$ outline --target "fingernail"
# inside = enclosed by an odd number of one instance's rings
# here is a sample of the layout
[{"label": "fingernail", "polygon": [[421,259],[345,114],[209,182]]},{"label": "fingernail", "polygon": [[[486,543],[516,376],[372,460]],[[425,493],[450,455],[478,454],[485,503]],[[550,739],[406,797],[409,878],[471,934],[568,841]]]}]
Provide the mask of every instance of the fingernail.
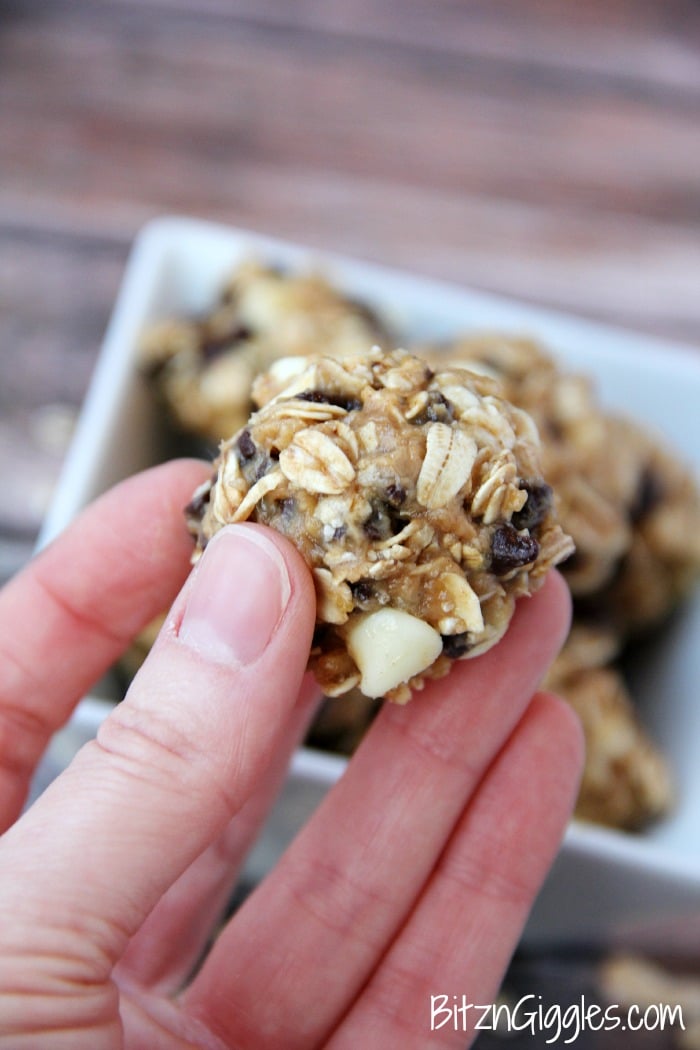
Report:
[{"label": "fingernail", "polygon": [[272,637],[290,598],[291,587],[285,562],[280,552],[263,532],[238,525],[223,528],[209,543],[194,572],[178,634],[180,641],[211,661],[228,664],[249,665],[261,655]]}]

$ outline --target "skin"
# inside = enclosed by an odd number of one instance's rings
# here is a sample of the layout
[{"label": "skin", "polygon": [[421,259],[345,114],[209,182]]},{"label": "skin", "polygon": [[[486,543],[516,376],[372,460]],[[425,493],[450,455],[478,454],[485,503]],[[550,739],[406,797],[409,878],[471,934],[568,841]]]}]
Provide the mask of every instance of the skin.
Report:
[{"label": "skin", "polygon": [[[554,572],[535,597],[521,601],[507,636],[496,648],[429,685],[407,707],[385,706],[343,776],[267,878],[225,926],[202,962],[201,953],[318,700],[305,668],[316,609],[312,581],[299,555],[282,537],[257,525],[230,526],[188,577],[191,543],[182,526],[181,508],[209,469],[199,462],[179,460],[130,479],[100,499],[0,593],[0,1048],[69,1050],[358,1047],[464,1047],[464,1032],[429,1031],[430,994],[467,994],[472,1003],[492,1002],[533,901],[555,855],[574,801],[582,762],[581,731],[568,707],[536,688],[569,629],[567,589]],[[33,769],[52,733],[67,720],[76,702],[148,621],[173,602],[166,624],[128,695],[67,770],[23,816],[19,816]],[[183,625],[227,616],[201,589],[201,565],[230,588],[231,618],[249,590],[245,553],[265,548],[285,575],[286,603],[271,633],[253,607],[239,610],[234,646],[244,661],[199,644]]]}]

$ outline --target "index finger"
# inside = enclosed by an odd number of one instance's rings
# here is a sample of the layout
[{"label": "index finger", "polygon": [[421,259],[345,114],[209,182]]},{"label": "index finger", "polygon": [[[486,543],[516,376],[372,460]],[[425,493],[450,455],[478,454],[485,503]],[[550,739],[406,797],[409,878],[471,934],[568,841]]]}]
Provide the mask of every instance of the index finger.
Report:
[{"label": "index finger", "polygon": [[[269,1044],[259,1038],[256,1046],[273,1045],[283,1031],[285,1049],[321,1045],[360,993],[413,910],[430,879],[437,860],[494,761],[514,733],[545,670],[558,651],[568,629],[570,602],[565,583],[553,572],[536,595],[520,602],[512,622],[500,644],[475,659],[458,662],[447,677],[429,683],[407,706],[384,705],[347,768],[272,871],[223,930],[183,998],[186,1009],[213,1026],[222,1038],[244,1043],[260,1032],[273,1033]],[[273,987],[273,998],[259,993]]]},{"label": "index finger", "polygon": [[77,700],[98,680],[148,622],[170,605],[188,573],[192,544],[185,527],[182,510],[196,486],[207,477],[210,467],[199,461],[178,459],[123,481],[85,510],[75,522],[0,591],[0,831],[11,823],[22,806],[32,772],[52,733],[68,719]]}]

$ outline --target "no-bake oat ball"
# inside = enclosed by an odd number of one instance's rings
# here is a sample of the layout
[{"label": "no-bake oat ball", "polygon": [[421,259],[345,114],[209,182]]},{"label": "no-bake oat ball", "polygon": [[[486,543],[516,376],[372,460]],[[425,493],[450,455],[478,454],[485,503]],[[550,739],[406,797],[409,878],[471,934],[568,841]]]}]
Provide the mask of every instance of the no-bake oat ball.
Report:
[{"label": "no-bake oat ball", "polygon": [[374,351],[340,360],[323,357],[279,363],[255,385],[259,408],[245,427],[222,445],[214,480],[198,490],[187,512],[200,552],[210,537],[225,524],[249,519],[275,527],[295,544],[312,570],[317,591],[317,625],[310,665],[326,695],[337,696],[357,687],[366,695],[404,702],[427,678],[446,674],[453,660],[477,655],[496,643],[508,627],[517,597],[536,591],[548,569],[572,554],[573,545],[555,520],[551,490],[540,474],[538,433],[529,416],[500,398],[494,381],[458,368],[434,369],[405,351]]},{"label": "no-bake oat ball", "polygon": [[202,316],[165,320],[151,326],[144,335],[141,347],[141,364],[175,424],[189,433],[217,444],[244,425],[252,409],[250,395],[253,379],[280,357],[325,353],[330,356],[367,351],[374,344],[387,342],[385,328],[367,306],[342,295],[319,274],[286,272],[248,259],[235,270],[214,307]]},{"label": "no-bake oat ball", "polygon": [[575,601],[575,611],[611,623],[621,640],[654,629],[690,590],[700,571],[700,497],[695,480],[678,455],[666,450],[663,441],[642,421],[633,421],[604,410],[591,378],[566,371],[535,341],[486,332],[462,338],[449,345],[420,350],[429,361],[448,360],[451,364],[484,372],[499,382],[502,395],[532,416],[541,437],[543,469],[556,494],[557,513],[564,529],[573,537],[577,552],[563,570]]}]

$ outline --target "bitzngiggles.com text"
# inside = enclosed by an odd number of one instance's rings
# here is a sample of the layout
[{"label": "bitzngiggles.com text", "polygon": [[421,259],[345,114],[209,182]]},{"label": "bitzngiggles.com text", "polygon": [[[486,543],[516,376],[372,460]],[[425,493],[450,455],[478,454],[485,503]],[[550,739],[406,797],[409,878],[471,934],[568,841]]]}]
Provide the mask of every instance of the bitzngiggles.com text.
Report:
[{"label": "bitzngiggles.com text", "polygon": [[665,1030],[674,1025],[685,1030],[681,1005],[662,1004],[632,1005],[623,1007],[613,1004],[604,1007],[596,1003],[587,1002],[585,996],[565,1006],[554,1004],[544,1004],[541,996],[530,994],[513,1003],[476,1004],[469,1002],[466,995],[435,994],[430,996],[430,1031],[440,1030],[464,1032],[497,1031],[501,1033],[528,1033],[545,1036],[544,1043],[567,1045],[574,1043],[584,1032],[597,1032],[624,1031],[633,1033]]}]

